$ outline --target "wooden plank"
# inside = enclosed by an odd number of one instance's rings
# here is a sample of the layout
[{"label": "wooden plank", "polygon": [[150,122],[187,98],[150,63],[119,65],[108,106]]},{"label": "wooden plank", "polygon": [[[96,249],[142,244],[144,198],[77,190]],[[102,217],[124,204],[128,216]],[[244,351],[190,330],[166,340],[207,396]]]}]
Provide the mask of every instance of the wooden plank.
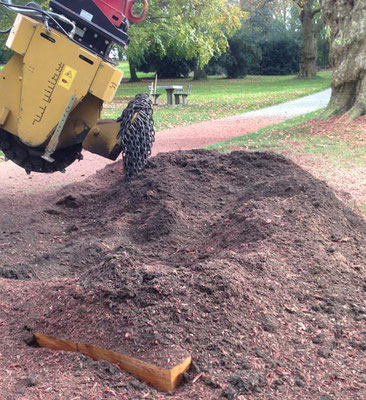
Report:
[{"label": "wooden plank", "polygon": [[191,363],[191,356],[187,357],[184,361],[171,369],[163,368],[157,366],[140,360],[136,358],[131,357],[92,345],[60,339],[50,336],[37,333],[33,334],[39,346],[53,350],[63,351],[78,352],[98,360],[105,360],[114,364],[118,364],[121,369],[129,373],[144,382],[156,387],[161,390],[168,392],[174,390],[179,384],[183,375],[189,368]]},{"label": "wooden plank", "polygon": [[183,377],[183,375],[190,367],[192,361],[191,356],[189,356],[181,363],[170,370],[170,379],[172,390],[179,385]]}]

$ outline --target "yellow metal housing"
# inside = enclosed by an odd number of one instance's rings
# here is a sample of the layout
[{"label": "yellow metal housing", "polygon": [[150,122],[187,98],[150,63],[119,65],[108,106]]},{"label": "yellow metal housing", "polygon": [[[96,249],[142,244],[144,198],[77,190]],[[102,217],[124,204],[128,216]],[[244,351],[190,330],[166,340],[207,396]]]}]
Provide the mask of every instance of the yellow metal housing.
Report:
[{"label": "yellow metal housing", "polygon": [[120,153],[115,151],[116,143],[111,140],[111,137],[116,137],[120,129],[120,123],[113,121],[106,121],[106,123],[99,123],[93,128],[90,131],[83,143],[84,148],[89,151],[114,160]]},{"label": "yellow metal housing", "polygon": [[[104,101],[112,101],[122,78],[122,72],[96,55],[69,39],[66,35],[54,30],[47,32],[43,24],[25,16],[18,15],[8,38],[7,45],[16,53],[0,73],[0,92],[7,95],[0,97],[0,121],[2,129],[18,137],[26,146],[39,148],[45,146],[63,117],[71,98],[75,97],[72,109],[64,126],[58,144],[58,149],[82,142],[88,134],[91,128],[96,126]],[[103,156],[106,148],[113,149],[116,144],[117,129],[107,129],[109,136],[103,134]],[[98,152],[90,142],[88,138],[89,146]]]},{"label": "yellow metal housing", "polygon": [[[90,88],[90,93],[106,102],[111,102],[113,99],[122,79],[122,75],[121,71],[113,67],[112,65],[102,62],[99,68]],[[105,84],[108,82],[108,85]]]},{"label": "yellow metal housing", "polygon": [[24,55],[27,50],[35,30],[36,24],[29,20],[23,17],[22,15],[18,14],[15,20],[14,24],[6,42],[6,46],[11,49],[15,52],[19,54]]}]

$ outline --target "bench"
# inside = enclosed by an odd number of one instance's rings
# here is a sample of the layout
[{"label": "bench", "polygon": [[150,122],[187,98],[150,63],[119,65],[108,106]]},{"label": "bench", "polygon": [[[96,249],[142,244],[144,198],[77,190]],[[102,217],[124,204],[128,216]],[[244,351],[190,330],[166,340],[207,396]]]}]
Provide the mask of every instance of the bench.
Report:
[{"label": "bench", "polygon": [[153,98],[153,105],[158,105],[158,99],[160,95],[161,97],[161,93],[157,93],[155,92],[154,94],[154,85],[152,84],[148,86],[149,94],[149,96]]},{"label": "bench", "polygon": [[175,102],[176,106],[177,105],[181,104],[180,98],[182,97],[182,103],[183,105],[187,105],[188,103],[188,96],[191,94],[192,90],[192,85],[189,85],[187,91],[187,92],[182,91],[185,89],[179,90],[177,90],[175,94],[174,92]]}]

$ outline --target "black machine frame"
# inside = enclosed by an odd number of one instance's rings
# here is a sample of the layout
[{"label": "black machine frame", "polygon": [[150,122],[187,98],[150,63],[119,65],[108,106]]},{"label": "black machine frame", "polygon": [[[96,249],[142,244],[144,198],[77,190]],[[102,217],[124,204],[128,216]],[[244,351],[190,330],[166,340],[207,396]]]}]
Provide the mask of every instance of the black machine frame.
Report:
[{"label": "black machine frame", "polygon": [[[50,0],[50,7],[52,11],[63,15],[76,24],[76,31],[74,39],[86,48],[104,58],[108,55],[110,47],[113,43],[126,48],[130,41],[127,33],[129,25],[127,17],[119,29],[106,17],[98,6],[91,0]],[[66,30],[70,27],[61,23],[62,27]],[[59,28],[50,21],[50,25],[57,29]]]}]

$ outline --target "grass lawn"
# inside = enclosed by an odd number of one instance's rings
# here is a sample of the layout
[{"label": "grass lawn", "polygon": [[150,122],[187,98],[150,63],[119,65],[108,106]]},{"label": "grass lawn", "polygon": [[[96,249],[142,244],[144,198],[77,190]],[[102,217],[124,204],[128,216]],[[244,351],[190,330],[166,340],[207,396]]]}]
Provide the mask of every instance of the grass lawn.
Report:
[{"label": "grass lawn", "polygon": [[354,208],[360,210],[366,217],[366,125],[363,117],[349,124],[346,116],[335,118],[325,121],[318,120],[322,110],[292,119],[279,124],[267,127],[247,135],[209,146],[208,148],[226,152],[236,149],[244,149],[250,151],[273,151],[284,155],[320,179],[327,181],[344,201]]},{"label": "grass lawn", "polygon": [[[160,130],[207,120],[238,114],[291,100],[326,89],[330,86],[331,71],[321,71],[317,80],[296,80],[294,76],[249,76],[244,79],[226,79],[220,76],[210,77],[205,81],[192,82],[191,78],[167,80],[159,80],[158,85],[171,84],[180,84],[186,87],[192,83],[193,89],[187,106],[166,106],[166,93],[159,98],[160,105],[155,110],[156,129]],[[118,117],[128,101],[136,94],[142,92],[147,92],[147,87],[154,79],[153,74],[149,78],[145,77],[139,83],[129,83],[127,79],[123,80],[115,99],[112,103],[105,105],[103,116],[107,118],[114,118]],[[126,63],[121,63],[120,68],[126,72],[127,67]]]},{"label": "grass lawn", "polygon": [[[120,63],[118,68],[122,71],[124,75],[124,79],[129,79],[130,77],[129,65],[127,61],[125,61]],[[144,73],[138,72],[138,76],[140,79],[144,78],[148,78],[152,80],[154,79],[155,75],[154,73]]]}]

